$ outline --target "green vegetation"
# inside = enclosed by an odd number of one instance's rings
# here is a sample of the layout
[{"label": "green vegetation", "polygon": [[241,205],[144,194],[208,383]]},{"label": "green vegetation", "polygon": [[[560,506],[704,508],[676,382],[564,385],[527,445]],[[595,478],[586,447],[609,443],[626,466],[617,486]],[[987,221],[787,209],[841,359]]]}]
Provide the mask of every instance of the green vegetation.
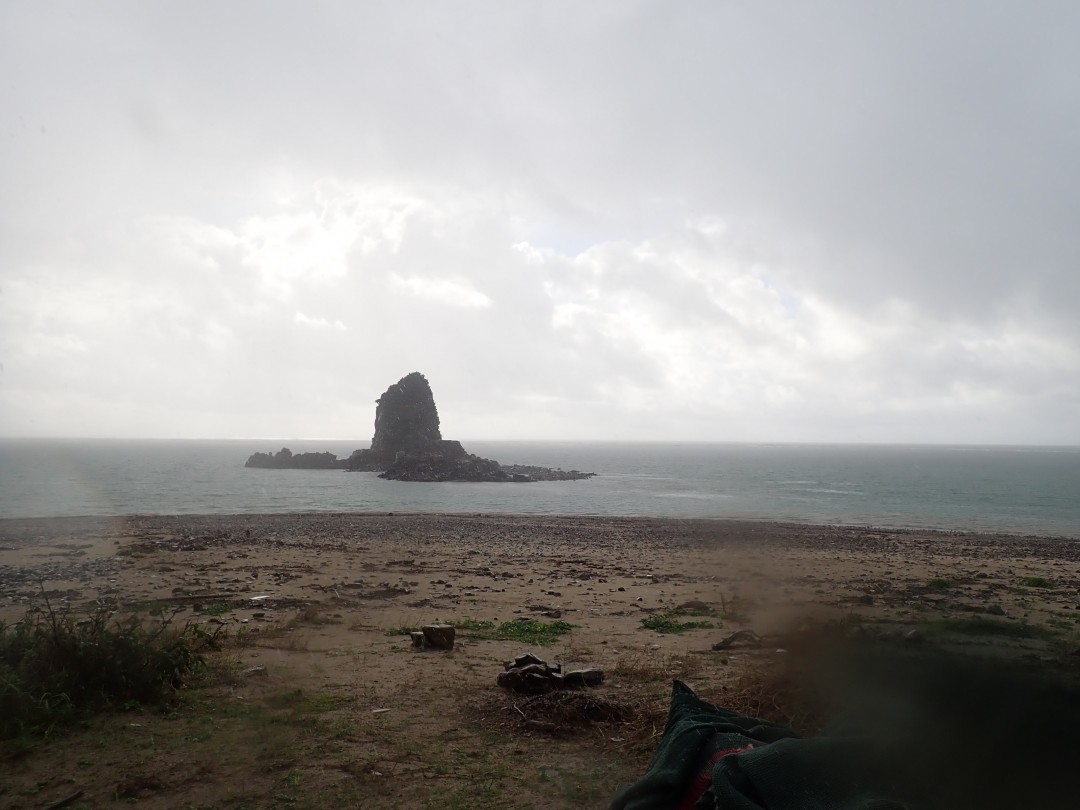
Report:
[{"label": "green vegetation", "polygon": [[189,624],[179,630],[172,626],[172,616],[159,615],[156,626],[146,627],[135,615],[116,620],[113,613],[103,611],[78,620],[65,613],[56,613],[46,601],[46,609],[32,608],[22,621],[10,626],[0,622],[0,739],[11,739],[27,733],[45,732],[87,711],[159,704],[205,666],[205,652],[219,647],[219,635]]},{"label": "green vegetation", "polygon": [[[561,636],[570,633],[574,625],[564,621],[556,620],[548,622],[524,618],[508,621],[497,625],[492,621],[467,617],[448,621],[462,636],[474,639],[489,640],[511,640],[526,644],[534,644],[543,646],[553,643]],[[385,630],[386,635],[405,635],[419,631],[420,627],[401,626]]]},{"label": "green vegetation", "polygon": [[1025,622],[1012,622],[980,616],[963,618],[952,618],[941,621],[939,626],[945,630],[966,635],[987,636],[999,636],[1011,638],[1045,638],[1051,635],[1051,631]]},{"label": "green vegetation", "polygon": [[502,623],[499,627],[494,629],[492,638],[518,641],[522,643],[544,645],[552,643],[561,636],[568,634],[575,626],[560,619],[548,622],[529,619],[518,619]]},{"label": "green vegetation", "polygon": [[664,634],[677,634],[696,629],[712,628],[716,626],[712,621],[680,621],[680,617],[689,616],[705,616],[712,615],[710,611],[699,609],[674,608],[670,610],[653,614],[641,621],[643,629],[649,629]]},{"label": "green vegetation", "polygon": [[929,580],[927,583],[927,588],[931,590],[945,590],[951,587],[952,583],[948,580],[943,578],[938,577]]},{"label": "green vegetation", "polygon": [[1055,587],[1055,583],[1052,581],[1043,577],[1035,576],[1028,576],[1022,578],[1020,581],[1022,586],[1036,588],[1051,588]]}]

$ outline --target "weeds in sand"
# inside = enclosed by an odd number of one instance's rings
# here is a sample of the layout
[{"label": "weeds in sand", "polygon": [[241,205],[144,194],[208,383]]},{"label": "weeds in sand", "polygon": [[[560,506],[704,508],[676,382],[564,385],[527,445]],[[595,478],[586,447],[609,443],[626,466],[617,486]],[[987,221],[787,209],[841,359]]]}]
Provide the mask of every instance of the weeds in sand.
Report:
[{"label": "weeds in sand", "polygon": [[979,616],[970,617],[945,619],[938,623],[938,627],[944,630],[966,635],[983,636],[996,636],[1025,639],[1032,638],[1046,638],[1053,633],[1047,629],[1024,622],[1012,622]]},{"label": "weeds in sand", "polygon": [[620,654],[611,672],[612,678],[630,683],[665,682],[674,677],[690,678],[700,673],[702,666],[700,658],[688,653],[678,656],[670,654],[662,654],[657,651],[640,651]]},{"label": "weeds in sand", "polygon": [[569,633],[574,629],[575,625],[561,620],[554,620],[548,622],[530,619],[516,619],[502,624],[490,631],[490,636],[482,633],[479,637],[500,640],[511,640],[526,644],[533,644],[545,646],[554,642],[560,637]]},{"label": "weeds in sand", "polygon": [[679,621],[682,616],[694,616],[711,615],[711,613],[698,609],[675,608],[670,610],[650,615],[641,621],[642,627],[663,634],[677,634],[687,632],[691,630],[713,628],[717,625],[710,621]]},{"label": "weeds in sand", "polygon": [[[524,618],[508,621],[497,625],[492,621],[467,617],[459,619],[450,620],[445,623],[452,626],[464,637],[482,640],[511,640],[526,644],[545,646],[552,643],[562,636],[571,632],[575,626],[565,621],[555,620],[548,622]],[[384,631],[386,635],[405,635],[419,631],[421,627],[401,626]]]},{"label": "weeds in sand", "polygon": [[1021,585],[1025,587],[1038,588],[1054,588],[1056,583],[1046,578],[1038,576],[1028,576],[1022,578],[1020,581]]},{"label": "weeds in sand", "polygon": [[744,608],[743,599],[736,591],[730,596],[732,597],[725,597],[722,591],[719,595],[721,603],[720,617],[726,620],[735,621],[743,621],[746,617],[746,612]]},{"label": "weeds in sand", "polygon": [[10,739],[29,732],[47,730],[89,710],[161,703],[166,697],[205,667],[207,651],[220,648],[224,631],[208,632],[199,626],[190,624],[178,629],[171,624],[175,615],[159,614],[156,626],[146,627],[135,615],[118,620],[112,612],[102,611],[78,620],[66,612],[56,612],[45,598],[45,608],[32,608],[23,620],[10,627],[0,621],[0,738]]},{"label": "weeds in sand", "polygon": [[453,626],[456,630],[474,637],[485,637],[496,630],[496,626],[493,621],[476,619],[469,617],[452,620],[447,623]]},{"label": "weeds in sand", "polygon": [[397,636],[410,635],[411,633],[420,631],[420,626],[412,625],[402,625],[389,628],[384,631],[384,636]]}]

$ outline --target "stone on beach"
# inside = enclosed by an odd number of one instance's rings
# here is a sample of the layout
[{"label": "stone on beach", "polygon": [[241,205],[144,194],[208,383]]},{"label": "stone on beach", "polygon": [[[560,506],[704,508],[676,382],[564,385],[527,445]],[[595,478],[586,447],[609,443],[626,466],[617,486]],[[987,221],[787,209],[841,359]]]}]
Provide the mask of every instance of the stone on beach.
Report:
[{"label": "stone on beach", "polygon": [[526,694],[543,694],[557,690],[599,686],[605,679],[604,671],[596,668],[577,670],[563,674],[561,663],[550,664],[531,653],[525,653],[504,664],[504,672],[498,674],[496,681],[498,685],[511,691]]},{"label": "stone on beach", "polygon": [[412,646],[421,649],[453,650],[455,643],[456,632],[454,626],[442,624],[438,625],[425,625],[419,630],[410,632]]}]

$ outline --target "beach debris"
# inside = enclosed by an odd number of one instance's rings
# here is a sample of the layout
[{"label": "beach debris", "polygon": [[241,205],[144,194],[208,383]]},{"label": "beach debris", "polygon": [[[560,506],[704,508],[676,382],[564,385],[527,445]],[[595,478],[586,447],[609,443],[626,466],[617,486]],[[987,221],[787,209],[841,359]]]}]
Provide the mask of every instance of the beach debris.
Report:
[{"label": "beach debris", "polygon": [[[588,728],[598,724],[609,724],[620,725],[631,720],[635,714],[635,707],[630,704],[605,698],[587,691],[573,690],[556,690],[519,699],[515,697],[512,703],[504,709],[522,731],[554,736],[570,735],[577,729]],[[621,736],[616,740],[622,742]]]},{"label": "beach debris", "polygon": [[561,663],[550,664],[532,653],[523,653],[511,661],[504,663],[504,671],[497,676],[497,685],[517,693],[537,695],[561,689],[574,689],[599,686],[605,680],[605,674],[601,669],[589,668],[563,673]]},{"label": "beach debris", "polygon": [[410,633],[413,646],[422,649],[433,649],[450,650],[454,649],[456,631],[452,625],[442,624],[423,626],[420,631],[414,631]]},{"label": "beach debris", "polygon": [[602,669],[594,668],[588,668],[564,673],[562,681],[564,688],[593,687],[601,685],[606,677]]},{"label": "beach debris", "polygon": [[558,733],[562,730],[556,723],[539,720],[526,720],[522,726],[525,730],[532,731],[538,731],[553,735]]},{"label": "beach debris", "polygon": [[265,666],[261,665],[254,665],[243,670],[239,673],[239,677],[244,678],[255,676],[267,676],[267,670]]},{"label": "beach debris", "polygon": [[742,645],[748,647],[757,647],[762,645],[764,638],[752,630],[740,630],[732,633],[720,641],[712,645],[712,650],[725,650],[737,645]]},{"label": "beach debris", "polygon": [[677,605],[676,609],[681,611],[690,612],[695,614],[708,615],[712,614],[712,608],[709,604],[699,600],[689,600]]},{"label": "beach debris", "polygon": [[83,796],[84,790],[78,790],[73,793],[65,797],[45,805],[44,810],[60,810],[60,808],[66,807],[78,800]]}]

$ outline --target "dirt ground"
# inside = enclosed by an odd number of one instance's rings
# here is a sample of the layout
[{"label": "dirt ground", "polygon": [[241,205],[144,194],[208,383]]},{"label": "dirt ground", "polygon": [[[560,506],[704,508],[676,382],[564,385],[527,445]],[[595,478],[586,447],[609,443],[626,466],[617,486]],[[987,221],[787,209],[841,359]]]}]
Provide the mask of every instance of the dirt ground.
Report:
[{"label": "dirt ground", "polygon": [[[671,678],[683,678],[708,701],[812,729],[813,719],[754,686],[783,669],[799,642],[825,626],[884,644],[946,647],[1055,667],[1076,667],[1080,618],[1080,540],[738,522],[485,515],[304,514],[0,521],[0,618],[10,624],[47,599],[56,610],[175,615],[174,623],[194,622],[227,630],[230,642],[198,687],[184,691],[168,711],[131,710],[5,748],[0,764],[0,808],[113,807],[180,808],[345,807],[605,807],[617,789],[643,772],[663,725]],[[504,662],[527,650],[565,668],[602,668],[606,681],[596,689],[541,698],[514,695],[495,685]],[[518,618],[567,622],[574,627],[545,647],[499,636],[497,626]],[[407,630],[436,621],[457,624],[457,643],[451,652],[415,649]],[[737,630],[753,630],[762,642],[712,649]],[[704,625],[676,632],[683,621]]]}]

